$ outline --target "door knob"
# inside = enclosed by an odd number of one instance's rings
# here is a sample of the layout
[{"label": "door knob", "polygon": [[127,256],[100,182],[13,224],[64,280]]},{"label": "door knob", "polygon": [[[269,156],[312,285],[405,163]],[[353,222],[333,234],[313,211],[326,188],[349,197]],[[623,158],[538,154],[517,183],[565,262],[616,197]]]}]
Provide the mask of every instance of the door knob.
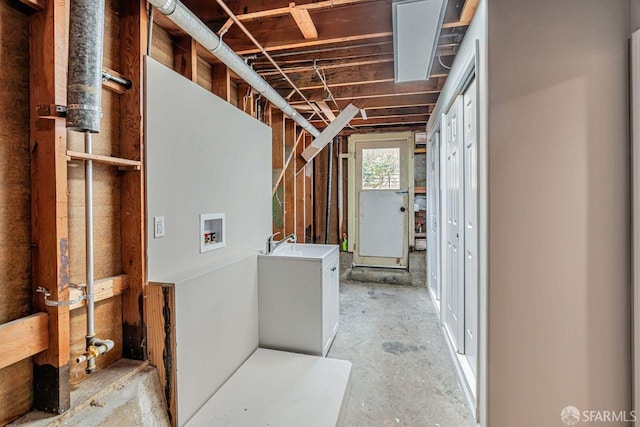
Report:
[{"label": "door knob", "polygon": [[401,212],[405,212],[406,210],[406,208],[405,207],[401,207],[400,210]]}]

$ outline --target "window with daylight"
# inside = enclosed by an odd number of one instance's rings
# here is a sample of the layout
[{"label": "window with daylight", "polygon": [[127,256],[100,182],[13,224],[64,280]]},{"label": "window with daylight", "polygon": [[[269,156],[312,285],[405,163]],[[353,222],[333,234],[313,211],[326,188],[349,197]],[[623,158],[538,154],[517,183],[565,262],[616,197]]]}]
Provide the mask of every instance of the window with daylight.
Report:
[{"label": "window with daylight", "polygon": [[400,189],[400,148],[362,149],[362,190],[373,189]]}]

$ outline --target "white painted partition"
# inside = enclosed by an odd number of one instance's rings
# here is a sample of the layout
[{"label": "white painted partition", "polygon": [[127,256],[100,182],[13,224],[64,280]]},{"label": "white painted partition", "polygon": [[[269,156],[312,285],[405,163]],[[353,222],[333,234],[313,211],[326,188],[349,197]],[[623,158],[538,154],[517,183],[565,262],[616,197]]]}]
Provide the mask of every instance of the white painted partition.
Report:
[{"label": "white painted partition", "polygon": [[[181,278],[186,270],[204,271],[213,263],[223,263],[228,255],[260,250],[271,229],[271,129],[215,95],[147,56],[146,67],[146,144],[148,235],[148,272],[150,281],[171,282]],[[226,213],[226,247],[200,254],[200,214]],[[154,216],[164,216],[166,237],[153,238],[153,220]]]},{"label": "white painted partition", "polygon": [[[258,346],[257,255],[271,229],[271,133],[270,128],[157,62],[146,58],[146,145],[148,232],[148,276],[150,282],[172,283],[175,299],[175,316],[176,354],[172,357],[177,366],[177,425],[183,426],[246,360]],[[200,214],[225,213],[225,247],[200,254]],[[164,216],[166,237],[153,238],[153,216]]]}]

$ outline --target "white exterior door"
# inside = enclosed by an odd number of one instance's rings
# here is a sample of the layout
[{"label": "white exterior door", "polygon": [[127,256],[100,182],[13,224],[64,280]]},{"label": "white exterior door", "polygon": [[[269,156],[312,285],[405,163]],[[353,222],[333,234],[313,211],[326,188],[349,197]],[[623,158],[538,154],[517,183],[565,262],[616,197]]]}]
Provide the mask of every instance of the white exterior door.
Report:
[{"label": "white exterior door", "polygon": [[463,96],[459,95],[446,116],[446,139],[445,148],[446,152],[445,175],[446,203],[446,281],[443,286],[445,294],[444,307],[444,322],[455,347],[459,353],[464,353],[464,226],[464,193],[463,106]]},{"label": "white exterior door", "polygon": [[355,159],[355,169],[351,186],[355,191],[352,199],[355,203],[355,222],[356,238],[353,248],[355,265],[406,268],[408,263],[409,213],[408,204],[409,198],[409,148],[413,143],[413,133],[397,134],[355,135],[349,140]]},{"label": "white exterior door", "polygon": [[435,132],[427,143],[427,216],[428,220],[427,239],[428,246],[427,250],[428,264],[427,280],[429,289],[433,296],[438,302],[441,298],[440,271],[440,258],[439,254],[440,240],[439,222],[440,202],[440,185],[439,181],[440,173],[440,132]]},{"label": "white exterior door", "polygon": [[464,261],[464,320],[465,330],[464,339],[465,353],[472,370],[477,376],[477,365],[478,343],[477,339],[478,325],[478,203],[477,138],[477,110],[476,103],[477,95],[475,78],[466,90],[463,97],[464,109],[464,249],[465,256]]}]

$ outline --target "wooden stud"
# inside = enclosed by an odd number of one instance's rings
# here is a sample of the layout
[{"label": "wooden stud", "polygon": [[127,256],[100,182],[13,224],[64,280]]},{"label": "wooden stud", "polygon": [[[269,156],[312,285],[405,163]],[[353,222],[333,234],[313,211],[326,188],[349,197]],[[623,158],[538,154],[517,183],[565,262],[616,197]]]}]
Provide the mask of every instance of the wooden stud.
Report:
[{"label": "wooden stud", "polygon": [[310,15],[308,10],[304,8],[298,8],[293,2],[289,4],[289,11],[296,24],[300,30],[302,34],[305,39],[314,39],[318,38],[318,32]]},{"label": "wooden stud", "polygon": [[273,191],[273,233],[281,233],[282,238],[285,232],[284,223],[284,190],[280,184],[285,167],[284,143],[285,133],[284,125],[285,119],[283,114],[280,110],[272,109],[271,112],[272,134],[272,157],[273,179],[272,185]]},{"label": "wooden stud", "polygon": [[197,82],[198,61],[197,48],[197,42],[189,36],[182,36],[177,39],[174,57],[174,70],[194,82]]},{"label": "wooden stud", "polygon": [[47,349],[49,344],[48,314],[41,312],[9,322],[0,325],[0,369],[39,353]]},{"label": "wooden stud", "polygon": [[[360,34],[320,39],[306,40],[302,42],[270,43],[265,46],[264,45],[265,51],[270,52],[282,50],[288,50],[308,47],[342,43],[348,43],[356,41],[375,39],[389,37],[394,34],[390,31],[381,31],[372,33]],[[261,52],[261,50],[257,48],[248,48],[246,49],[239,49],[236,53],[241,56]]]},{"label": "wooden stud", "polygon": [[296,151],[296,125],[293,120],[285,119],[285,144],[288,162],[285,167],[284,180],[284,215],[285,235],[288,235],[296,231],[296,208],[295,161],[290,160],[295,157]]},{"label": "wooden stud", "polygon": [[[38,285],[47,288],[50,293],[50,300],[68,301],[69,289],[68,207],[67,196],[66,131],[64,118],[42,119],[37,116],[37,106],[45,104],[66,105],[67,57],[67,15],[68,0],[47,1],[45,9],[30,16],[30,95],[31,129],[30,133],[31,169],[32,242],[34,246],[32,262],[34,291]],[[57,415],[70,409],[69,363],[70,354],[69,308],[44,305],[43,294],[34,292],[34,311],[49,313],[48,326],[49,342],[48,349],[34,357],[34,408]]]},{"label": "wooden stud", "polygon": [[[123,295],[122,309],[123,313],[123,357],[136,360],[143,360],[147,359],[146,344],[146,333],[143,319],[144,311],[144,296],[146,280],[146,249],[144,171],[144,166],[140,171],[124,174],[121,183],[122,193],[121,204],[122,264],[123,272],[129,277],[129,287]],[[148,19],[146,13],[146,0],[120,0],[121,56],[122,71],[132,82],[132,88],[122,95],[120,100],[121,114],[121,157],[143,162],[144,141],[143,124],[143,55],[146,51]]]},{"label": "wooden stud", "polygon": [[212,67],[212,92],[221,98],[228,102],[231,102],[231,77],[227,66],[223,64],[214,64]]},{"label": "wooden stud", "polygon": [[175,323],[175,290],[173,284],[149,283],[147,295],[147,306],[146,319],[149,329],[149,359],[151,364],[157,368],[161,386],[164,391],[165,402],[167,405],[169,418],[172,426],[176,427],[177,413],[177,401],[176,388],[177,380]]}]

